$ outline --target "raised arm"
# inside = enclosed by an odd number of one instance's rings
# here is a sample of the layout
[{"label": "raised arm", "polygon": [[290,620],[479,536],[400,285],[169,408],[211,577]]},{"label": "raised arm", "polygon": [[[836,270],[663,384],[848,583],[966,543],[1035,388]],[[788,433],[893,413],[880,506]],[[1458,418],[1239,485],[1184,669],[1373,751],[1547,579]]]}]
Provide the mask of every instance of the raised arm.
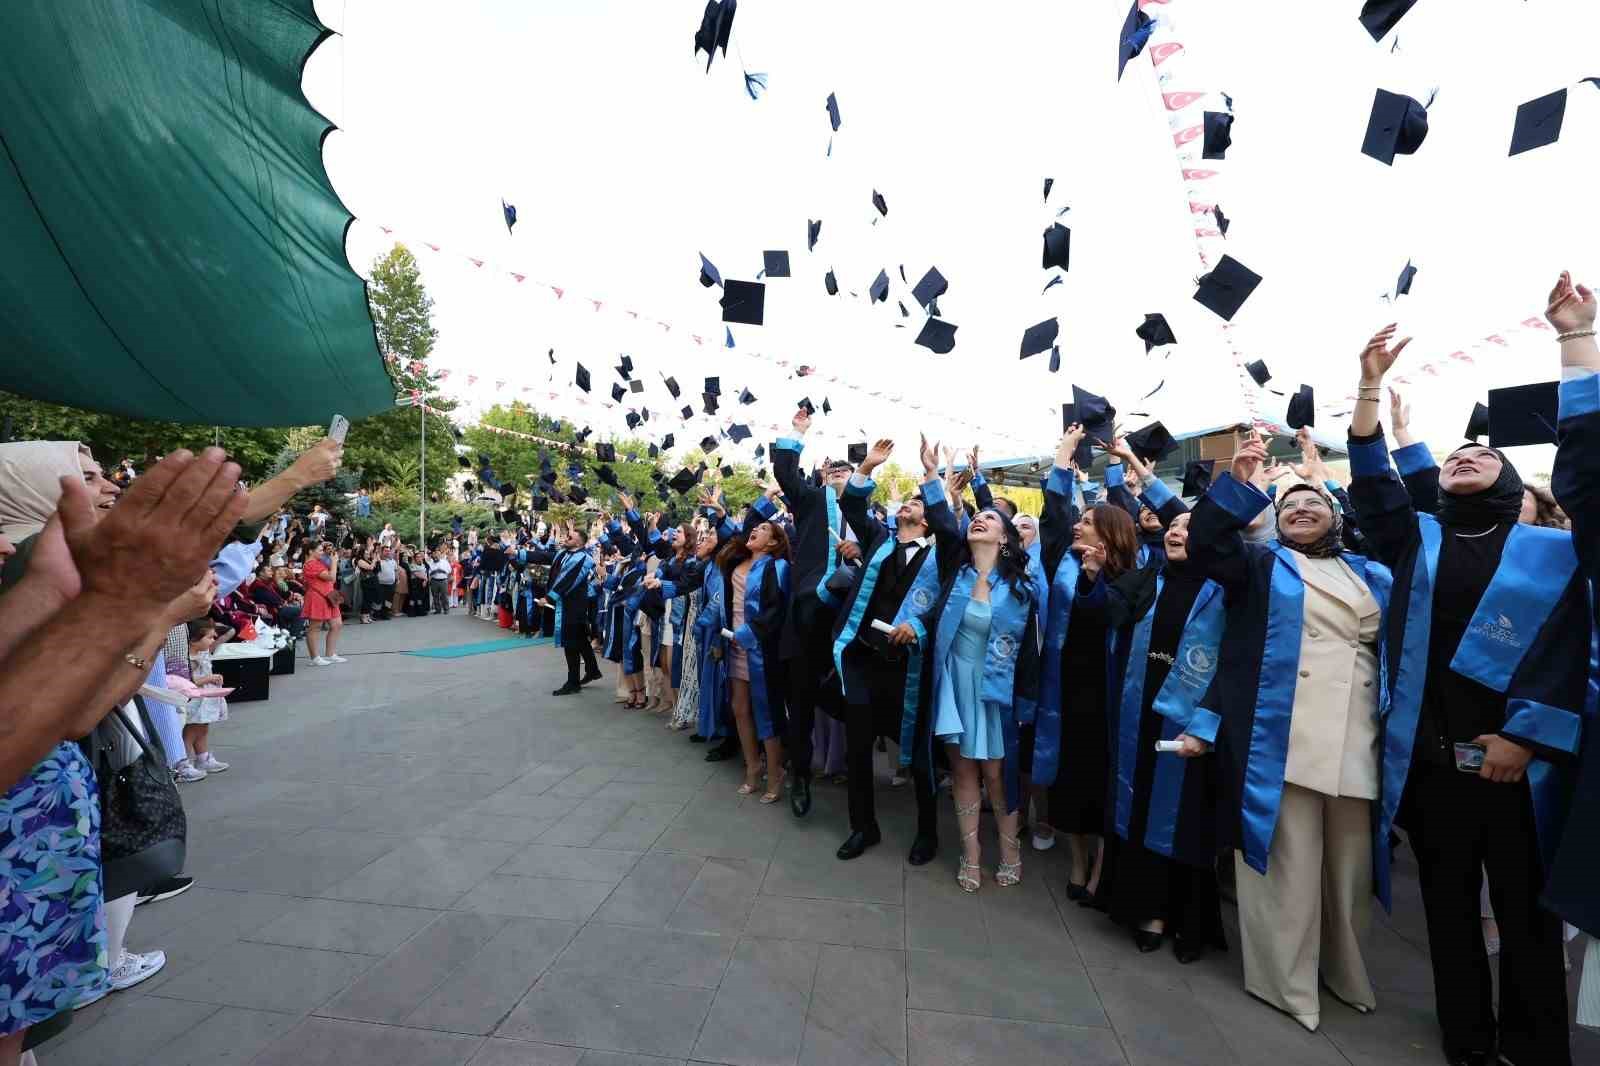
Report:
[{"label": "raised arm", "polygon": [[1392,456],[1395,467],[1411,498],[1413,507],[1419,513],[1436,514],[1439,507],[1439,469],[1426,445],[1415,438],[1409,427],[1410,406],[1398,391],[1389,387],[1392,434],[1395,446]]},{"label": "raised arm", "polygon": [[937,472],[936,446],[930,445],[924,436],[920,455],[924,471],[924,482],[920,489],[924,505],[925,517],[930,533],[935,539],[942,583],[954,572],[960,558],[961,524],[945,494],[945,488]]},{"label": "raised arm", "polygon": [[1250,482],[1266,456],[1266,446],[1253,429],[1248,438],[1239,441],[1230,471],[1220,475],[1191,512],[1188,540],[1188,556],[1191,563],[1231,594],[1248,586],[1250,555],[1242,533],[1259,512],[1270,505],[1269,497]]},{"label": "raised arm", "polygon": [[887,529],[873,518],[868,509],[877,484],[872,479],[873,472],[886,461],[892,452],[894,445],[892,440],[880,439],[870,449],[849,480],[839,501],[840,509],[850,530],[855,534],[863,557],[870,557],[888,533]]},{"label": "raised arm", "polygon": [[1350,493],[1363,537],[1375,558],[1389,566],[1396,567],[1419,536],[1417,513],[1410,490],[1395,476],[1378,415],[1382,379],[1411,339],[1406,338],[1389,348],[1396,327],[1391,324],[1372,336],[1361,356],[1361,386],[1350,429],[1349,448],[1352,478]]},{"label": "raised arm", "polygon": [[994,508],[994,496],[978,465],[979,449],[975,444],[968,455],[968,468],[971,472],[971,483],[977,508],[980,512]]},{"label": "raised arm", "polygon": [[1044,512],[1040,519],[1039,532],[1043,570],[1047,580],[1054,574],[1075,537],[1075,530],[1080,514],[1076,493],[1077,486],[1071,457],[1083,435],[1082,427],[1076,424],[1067,428],[1059,442],[1054,465],[1044,484]]},{"label": "raised arm", "polygon": [[1559,443],[1551,484],[1552,491],[1571,521],[1574,540],[1583,569],[1591,581],[1600,583],[1600,348],[1595,341],[1596,297],[1586,286],[1574,286],[1568,273],[1563,272],[1550,297],[1546,318],[1560,332],[1562,374],[1558,414]]},{"label": "raised arm", "polygon": [[814,505],[821,489],[812,483],[801,471],[800,460],[804,436],[810,427],[810,416],[803,407],[796,411],[792,421],[793,435],[779,439],[773,443],[771,450],[772,469],[774,476],[798,523],[807,519],[816,509]]}]

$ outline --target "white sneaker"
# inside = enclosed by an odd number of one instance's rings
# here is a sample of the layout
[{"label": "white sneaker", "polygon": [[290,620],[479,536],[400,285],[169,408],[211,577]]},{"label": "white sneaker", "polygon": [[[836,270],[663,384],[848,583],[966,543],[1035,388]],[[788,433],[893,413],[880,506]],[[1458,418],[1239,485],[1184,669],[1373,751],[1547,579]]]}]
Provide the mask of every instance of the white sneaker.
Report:
[{"label": "white sneaker", "polygon": [[349,661],[344,657],[336,655],[327,658],[329,664],[339,664],[346,663]]},{"label": "white sneaker", "polygon": [[1032,846],[1034,850],[1041,851],[1045,851],[1049,850],[1055,846],[1056,840],[1054,831],[1047,835],[1035,831],[1031,837]]},{"label": "white sneaker", "polygon": [[332,665],[332,660],[331,660],[319,655],[310,659],[310,665],[318,667]]},{"label": "white sneaker", "polygon": [[230,764],[219,760],[209,751],[199,757],[195,763],[195,768],[208,774],[224,772],[230,768]]},{"label": "white sneaker", "polygon": [[164,952],[158,950],[142,954],[124,951],[120,963],[109,972],[111,991],[121,991],[132,987],[150,978],[164,968],[167,960]]},{"label": "white sneaker", "polygon": [[189,783],[201,781],[207,777],[206,772],[194,766],[188,758],[180,761],[173,769],[173,773],[178,782]]}]

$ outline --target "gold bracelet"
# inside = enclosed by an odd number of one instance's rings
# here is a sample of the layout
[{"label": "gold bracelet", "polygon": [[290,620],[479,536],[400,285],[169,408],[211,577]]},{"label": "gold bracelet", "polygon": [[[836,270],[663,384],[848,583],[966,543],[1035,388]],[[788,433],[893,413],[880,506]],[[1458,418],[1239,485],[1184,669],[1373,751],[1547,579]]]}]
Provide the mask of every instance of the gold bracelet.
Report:
[{"label": "gold bracelet", "polygon": [[1358,397],[1356,402],[1368,402],[1379,403],[1380,399],[1377,397]]},{"label": "gold bracelet", "polygon": [[1571,340],[1596,336],[1597,331],[1593,328],[1568,331],[1559,334],[1557,338],[1558,342],[1564,342]]},{"label": "gold bracelet", "polygon": [[149,671],[149,659],[129,653],[122,656],[127,664],[141,671]]}]

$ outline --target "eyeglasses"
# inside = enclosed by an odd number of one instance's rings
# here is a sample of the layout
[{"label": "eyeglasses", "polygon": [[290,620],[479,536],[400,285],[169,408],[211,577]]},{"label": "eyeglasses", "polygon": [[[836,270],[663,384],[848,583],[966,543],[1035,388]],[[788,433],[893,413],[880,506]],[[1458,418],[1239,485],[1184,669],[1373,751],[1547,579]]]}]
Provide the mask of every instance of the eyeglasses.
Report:
[{"label": "eyeglasses", "polygon": [[1331,512],[1331,508],[1322,497],[1312,493],[1306,492],[1296,494],[1285,501],[1279,511],[1286,512],[1307,509],[1318,509]]}]

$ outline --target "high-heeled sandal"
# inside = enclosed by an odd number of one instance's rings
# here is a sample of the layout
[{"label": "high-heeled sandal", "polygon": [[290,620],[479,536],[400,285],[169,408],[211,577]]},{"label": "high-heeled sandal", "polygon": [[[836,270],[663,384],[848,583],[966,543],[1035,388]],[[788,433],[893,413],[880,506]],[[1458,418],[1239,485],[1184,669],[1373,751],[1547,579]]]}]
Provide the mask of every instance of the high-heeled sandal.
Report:
[{"label": "high-heeled sandal", "polygon": [[1003,847],[1008,845],[1016,850],[1019,859],[1014,863],[1001,861],[996,869],[995,880],[998,886],[1009,887],[1020,884],[1022,867],[1020,838],[1013,838],[1007,837],[1002,834],[1000,840]]},{"label": "high-heeled sandal", "polygon": [[759,802],[764,805],[770,805],[777,802],[782,798],[783,787],[785,776],[780,774],[774,784],[769,775],[769,790],[760,797]]},{"label": "high-heeled sandal", "polygon": [[756,787],[747,782],[742,784],[736,791],[736,794],[743,796],[756,793]]},{"label": "high-heeled sandal", "polygon": [[[969,893],[976,893],[981,886],[981,868],[979,863],[966,860],[964,853],[964,844],[967,839],[975,839],[978,835],[978,827],[962,835],[961,841],[963,853],[958,860],[957,884],[962,890]],[[981,810],[981,803],[974,803],[966,806],[956,805],[957,818],[964,816],[978,817]]]}]

